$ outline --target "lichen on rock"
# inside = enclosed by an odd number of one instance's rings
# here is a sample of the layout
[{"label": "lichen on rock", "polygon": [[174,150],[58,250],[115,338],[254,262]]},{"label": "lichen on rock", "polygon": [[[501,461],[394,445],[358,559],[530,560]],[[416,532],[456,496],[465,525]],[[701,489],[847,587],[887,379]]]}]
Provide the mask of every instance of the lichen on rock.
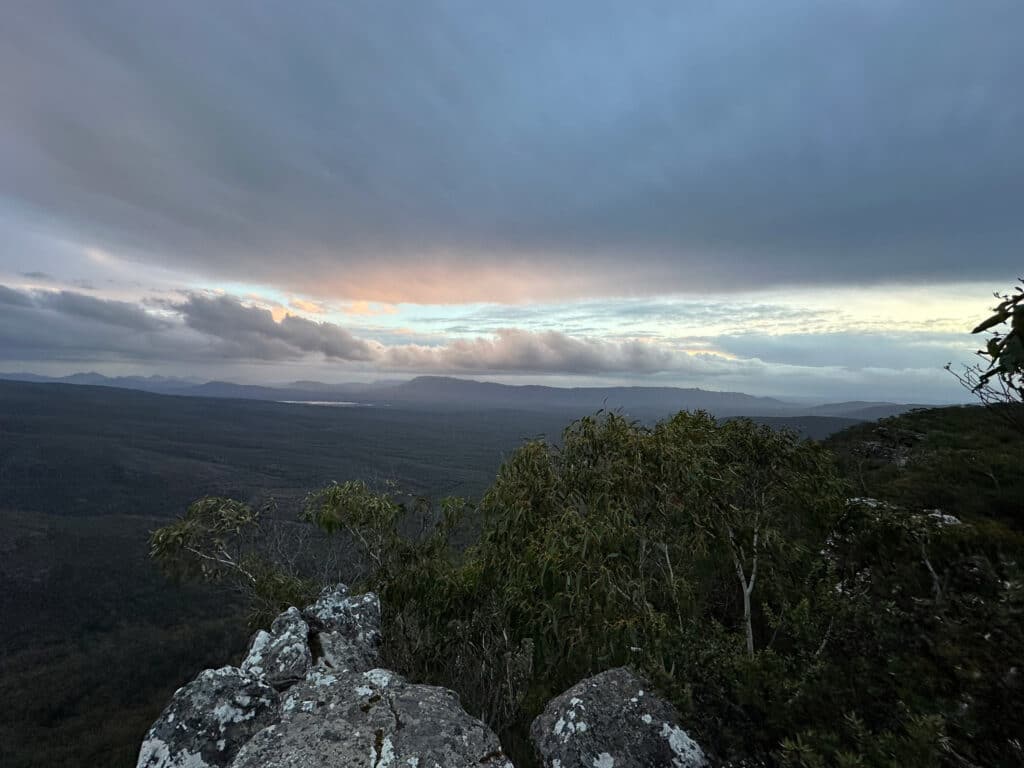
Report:
[{"label": "lichen on rock", "polygon": [[224,667],[216,670],[205,670],[194,680],[176,692],[168,706],[146,734],[137,763],[138,768],[211,768],[229,765],[240,748],[256,733],[277,719],[278,693],[263,679],[234,667]]},{"label": "lichen on rock", "polygon": [[308,642],[309,628],[300,611],[293,607],[276,617],[269,632],[260,630],[253,638],[246,658],[241,665],[242,670],[264,678],[274,687],[280,690],[304,678],[312,663],[312,657]]},{"label": "lichen on rock", "polygon": [[626,668],[615,668],[584,680],[550,701],[531,726],[531,738],[545,768],[703,768],[708,765],[703,751],[680,726],[678,714],[671,705],[651,692],[649,683]]}]

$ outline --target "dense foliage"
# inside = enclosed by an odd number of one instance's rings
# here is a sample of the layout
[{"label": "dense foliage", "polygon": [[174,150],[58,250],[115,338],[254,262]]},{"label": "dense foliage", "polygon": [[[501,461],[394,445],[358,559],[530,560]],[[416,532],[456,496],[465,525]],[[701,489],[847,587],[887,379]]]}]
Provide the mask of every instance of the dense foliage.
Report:
[{"label": "dense foliage", "polygon": [[[409,675],[456,688],[468,709],[487,719],[522,760],[525,727],[547,699],[587,674],[626,662],[644,671],[675,702],[701,742],[723,758],[751,757],[791,766],[1016,765],[1024,758],[1016,718],[1024,699],[1020,676],[1024,645],[1019,541],[995,519],[968,522],[938,513],[871,500],[854,501],[830,454],[819,445],[742,420],[719,423],[707,415],[682,413],[649,429],[614,415],[579,420],[567,430],[559,447],[529,441],[508,459],[478,506],[447,499],[436,527],[411,536],[407,519],[413,511],[359,482],[330,485],[307,499],[304,518],[363,547],[367,586],[380,592],[385,609],[388,663]],[[188,516],[153,539],[163,560],[197,557],[171,544],[188,524]],[[468,549],[450,544],[463,521],[480,516],[483,530]],[[204,514],[230,522],[248,514],[226,502],[205,500]],[[214,523],[212,527],[239,538],[244,532]]]}]

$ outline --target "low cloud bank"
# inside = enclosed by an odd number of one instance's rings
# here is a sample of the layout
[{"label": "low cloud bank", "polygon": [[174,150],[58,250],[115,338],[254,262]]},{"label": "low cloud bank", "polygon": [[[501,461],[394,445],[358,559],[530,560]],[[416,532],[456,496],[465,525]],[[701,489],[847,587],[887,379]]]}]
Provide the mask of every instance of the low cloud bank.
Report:
[{"label": "low cloud bank", "polygon": [[963,398],[951,377],[941,371],[944,362],[970,359],[973,338],[945,332],[788,333],[637,338],[499,326],[473,333],[394,334],[389,337],[370,327],[345,327],[335,322],[315,320],[235,296],[213,293],[179,294],[177,298],[134,302],[105,299],[68,290],[15,289],[0,284],[0,361],[7,369],[58,366],[93,369],[111,365],[222,377],[241,376],[247,380],[266,381],[321,377],[332,382],[349,375],[437,373],[493,377],[555,378],[563,384],[606,382],[692,386],[742,390],[751,393],[845,399],[883,398],[911,401],[951,401]]}]

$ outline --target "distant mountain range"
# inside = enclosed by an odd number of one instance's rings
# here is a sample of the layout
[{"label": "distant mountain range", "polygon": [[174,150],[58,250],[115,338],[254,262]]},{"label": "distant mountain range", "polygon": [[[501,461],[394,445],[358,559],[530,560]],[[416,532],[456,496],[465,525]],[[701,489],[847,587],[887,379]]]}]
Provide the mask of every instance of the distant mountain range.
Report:
[{"label": "distant mountain range", "polygon": [[271,401],[326,402],[350,402],[381,406],[426,406],[469,409],[567,410],[571,411],[622,410],[637,417],[660,416],[680,410],[702,409],[719,416],[786,417],[828,417],[868,421],[899,414],[923,405],[899,403],[854,401],[807,406],[735,392],[722,392],[693,388],[661,387],[555,387],[536,385],[510,385],[443,376],[420,376],[407,381],[329,384],[315,381],[299,381],[275,386],[238,384],[224,381],[200,381],[171,377],[109,377],[96,373],[80,373],[58,378],[25,373],[0,373],[0,379],[44,383],[57,383],[113,387],[170,395]]}]

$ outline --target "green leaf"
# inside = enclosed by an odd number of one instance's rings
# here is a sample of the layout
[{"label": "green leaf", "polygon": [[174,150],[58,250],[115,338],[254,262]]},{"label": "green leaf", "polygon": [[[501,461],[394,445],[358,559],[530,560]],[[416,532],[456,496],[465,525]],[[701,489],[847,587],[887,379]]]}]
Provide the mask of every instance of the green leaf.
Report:
[{"label": "green leaf", "polygon": [[989,318],[973,329],[972,333],[980,333],[1004,322],[1010,317],[1010,313],[1004,310]]}]

